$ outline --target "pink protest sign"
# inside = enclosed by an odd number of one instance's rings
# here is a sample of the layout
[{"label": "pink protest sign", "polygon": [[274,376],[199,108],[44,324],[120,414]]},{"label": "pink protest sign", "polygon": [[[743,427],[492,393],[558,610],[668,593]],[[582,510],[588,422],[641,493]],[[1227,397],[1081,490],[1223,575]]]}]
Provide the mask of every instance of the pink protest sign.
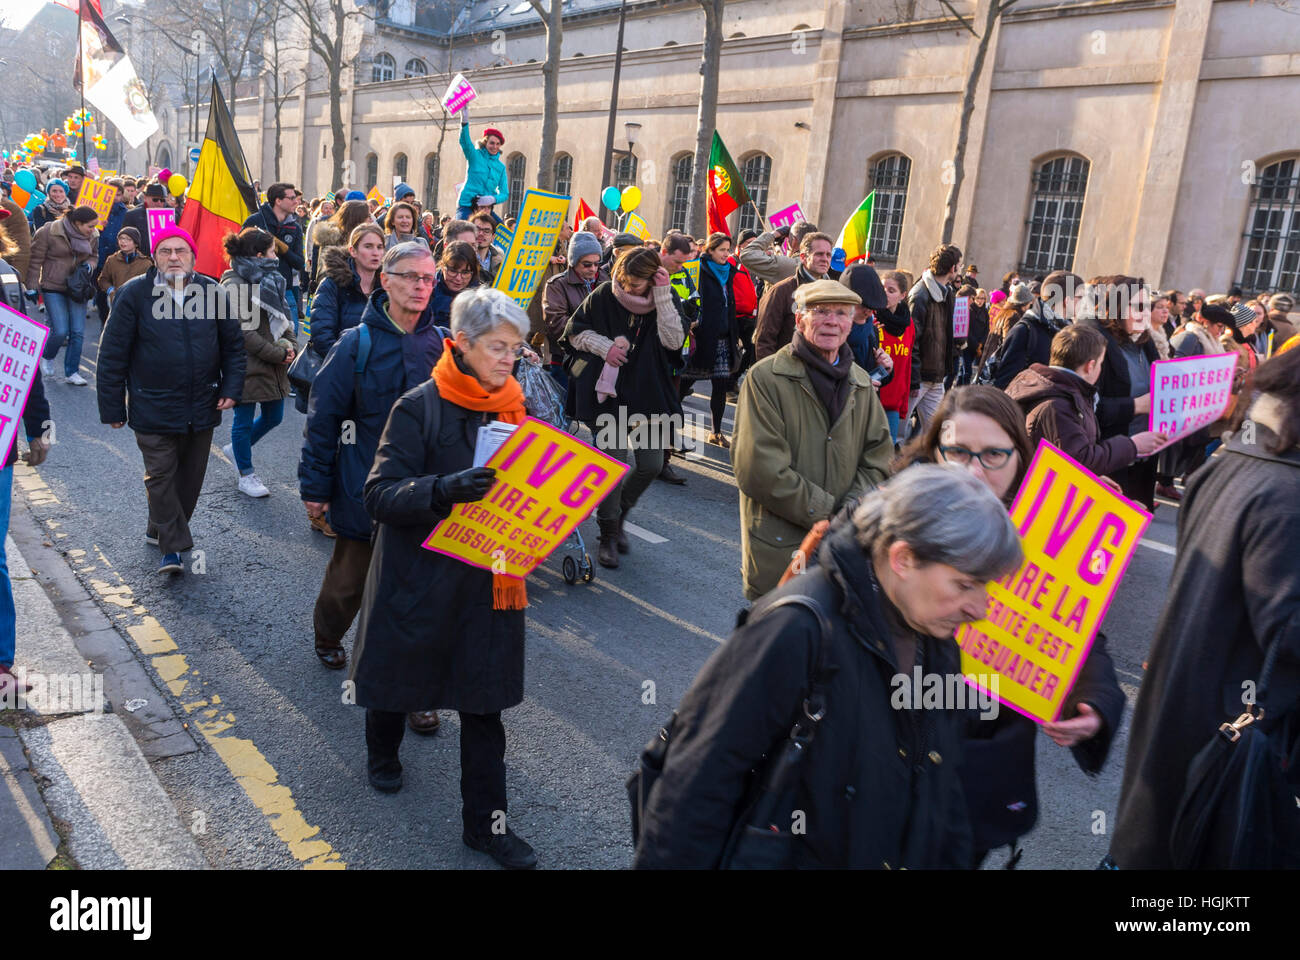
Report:
[{"label": "pink protest sign", "polygon": [[1218,420],[1227,409],[1231,401],[1237,357],[1235,353],[1156,361],[1150,365],[1150,429],[1164,434],[1172,441],[1185,437]]},{"label": "pink protest sign", "polygon": [[969,310],[969,297],[960,296],[955,298],[953,318],[953,336],[957,339],[963,339],[969,336],[970,317]]},{"label": "pink protest sign", "polygon": [[[783,226],[790,225],[807,220],[799,204],[795,203],[769,216],[769,227],[774,230]],[[783,243],[783,249],[788,250],[789,244],[788,240]]]},{"label": "pink protest sign", "polygon": [[155,237],[162,231],[175,223],[175,211],[171,209],[147,208],[148,249],[151,256],[155,245]]},{"label": "pink protest sign", "polygon": [[454,78],[442,100],[444,106],[450,114],[455,114],[466,106],[477,97],[476,92],[468,80],[459,72]]},{"label": "pink protest sign", "polygon": [[10,308],[0,300],[0,444],[6,461],[16,439],[18,427],[26,405],[44,347],[49,335],[49,328]]}]

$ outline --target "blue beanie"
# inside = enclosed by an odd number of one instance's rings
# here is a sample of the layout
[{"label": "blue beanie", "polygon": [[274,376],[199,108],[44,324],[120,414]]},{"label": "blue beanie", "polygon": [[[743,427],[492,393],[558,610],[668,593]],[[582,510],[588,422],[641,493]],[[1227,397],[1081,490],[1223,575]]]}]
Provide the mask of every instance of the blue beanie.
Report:
[{"label": "blue beanie", "polygon": [[347,192],[344,198],[344,201],[362,200],[363,202],[366,198],[366,195],[362,192],[358,190],[352,190]]},{"label": "blue beanie", "polygon": [[567,254],[567,260],[570,265],[574,264],[584,256],[592,255],[601,256],[603,252],[599,239],[592,233],[584,231],[578,231],[573,234],[569,243]]},{"label": "blue beanie", "polygon": [[395,201],[399,200],[406,196],[414,196],[416,191],[406,183],[402,182],[397,185],[394,189],[393,196]]},{"label": "blue beanie", "polygon": [[47,182],[45,192],[48,193],[49,189],[55,186],[60,186],[64,189],[65,193],[71,196],[72,192],[67,182],[60,178],[53,178]]}]

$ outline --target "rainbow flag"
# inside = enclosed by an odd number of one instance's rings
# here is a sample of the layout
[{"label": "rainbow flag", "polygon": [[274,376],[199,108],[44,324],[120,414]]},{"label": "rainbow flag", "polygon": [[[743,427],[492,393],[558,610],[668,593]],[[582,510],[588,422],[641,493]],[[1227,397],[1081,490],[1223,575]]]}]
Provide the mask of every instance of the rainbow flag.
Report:
[{"label": "rainbow flag", "polygon": [[256,195],[251,185],[252,179],[223,96],[215,79],[212,83],[210,112],[205,137],[178,225],[190,233],[198,248],[195,271],[218,279],[227,267],[222,244],[225,236],[240,230],[244,221],[257,210]]},{"label": "rainbow flag", "polygon": [[837,250],[842,251],[845,265],[861,260],[865,260],[869,251],[869,242],[874,202],[874,189],[850,216],[839,233],[835,246]]}]

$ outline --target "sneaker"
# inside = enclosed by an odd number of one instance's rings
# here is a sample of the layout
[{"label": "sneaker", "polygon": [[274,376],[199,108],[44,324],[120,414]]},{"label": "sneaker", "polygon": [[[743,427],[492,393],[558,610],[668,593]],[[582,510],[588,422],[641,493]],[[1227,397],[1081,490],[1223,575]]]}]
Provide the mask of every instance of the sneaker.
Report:
[{"label": "sneaker", "polygon": [[467,831],[463,833],[463,842],[472,849],[486,853],[505,869],[531,869],[536,867],[537,861],[535,853],[529,844],[507,827],[506,834],[494,834],[486,838],[476,837]]},{"label": "sneaker", "polygon": [[52,379],[56,376],[55,372],[55,368],[53,364],[50,360],[42,358],[40,361],[40,367],[43,379]]},{"label": "sneaker", "polygon": [[88,382],[78,371],[65,378],[65,383],[76,386],[84,386],[88,385]]},{"label": "sneaker", "polygon": [[171,575],[183,573],[183,566],[180,553],[175,552],[164,555],[158,569],[158,573]]},{"label": "sneaker", "polygon": [[263,484],[255,473],[241,476],[238,482],[238,490],[248,496],[254,498],[264,498],[269,496],[269,489]]},{"label": "sneaker", "polygon": [[159,542],[157,534],[146,531],[144,538],[145,542],[150,545],[157,546]]}]

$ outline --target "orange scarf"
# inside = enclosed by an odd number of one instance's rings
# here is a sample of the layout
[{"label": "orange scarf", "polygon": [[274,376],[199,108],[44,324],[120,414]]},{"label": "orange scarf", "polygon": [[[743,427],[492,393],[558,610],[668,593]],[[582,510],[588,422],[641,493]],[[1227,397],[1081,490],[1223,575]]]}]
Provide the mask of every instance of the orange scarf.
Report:
[{"label": "orange scarf", "polygon": [[[441,397],[461,407],[475,411],[496,413],[499,421],[519,425],[526,416],[523,391],[518,382],[512,377],[501,387],[490,392],[474,377],[461,371],[456,363],[454,341],[445,338],[443,352],[431,373]],[[521,610],[528,606],[524,578],[493,574],[493,608],[497,610]]]}]

